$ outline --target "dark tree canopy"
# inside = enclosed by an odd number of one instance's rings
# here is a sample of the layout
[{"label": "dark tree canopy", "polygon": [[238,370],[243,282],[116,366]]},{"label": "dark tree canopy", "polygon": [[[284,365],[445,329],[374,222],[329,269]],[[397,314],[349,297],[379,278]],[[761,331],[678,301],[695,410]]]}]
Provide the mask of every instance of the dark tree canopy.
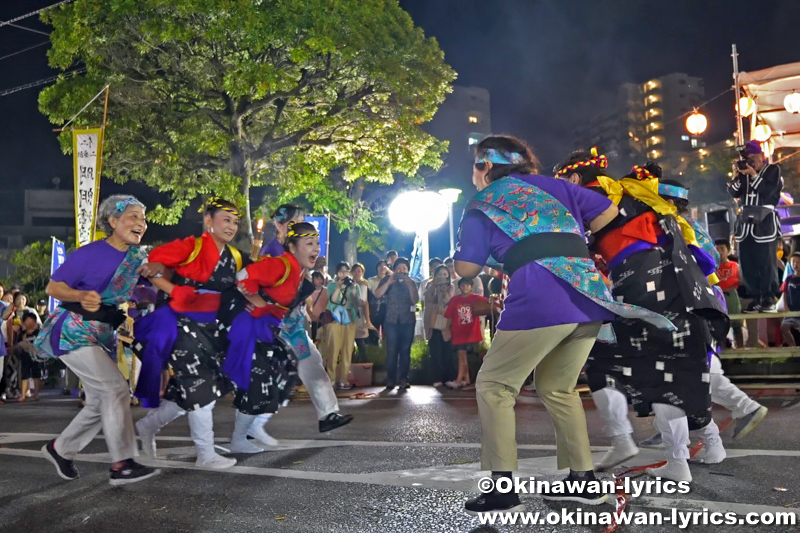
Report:
[{"label": "dark tree canopy", "polygon": [[[319,205],[348,203],[348,196],[327,178],[336,169],[346,185],[362,180],[391,185],[396,174],[414,176],[421,165],[437,168],[446,145],[422,131],[421,124],[431,119],[455,76],[434,39],[427,38],[395,0],[104,0],[78,0],[43,14],[44,21],[53,26],[50,65],[63,71],[83,63],[86,74],[64,77],[40,94],[40,108],[54,124],[63,124],[107,83],[111,88],[103,173],[116,181],[139,180],[173,197],[173,204],[153,210],[156,220],[174,224],[193,197],[212,193],[235,199],[247,207],[246,228],[250,228],[250,187],[265,185],[282,195],[291,190],[294,196],[315,192]],[[100,124],[103,104],[101,98],[75,121],[79,125]],[[68,134],[61,134],[64,151],[71,151]],[[334,198],[327,200],[320,194],[327,189]]]}]

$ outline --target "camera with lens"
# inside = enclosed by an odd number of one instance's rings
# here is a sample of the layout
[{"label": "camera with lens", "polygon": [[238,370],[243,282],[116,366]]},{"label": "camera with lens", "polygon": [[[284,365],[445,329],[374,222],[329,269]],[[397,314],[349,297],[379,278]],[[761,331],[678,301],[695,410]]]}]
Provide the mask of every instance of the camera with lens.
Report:
[{"label": "camera with lens", "polygon": [[407,274],[403,273],[399,273],[395,274],[395,279],[398,281],[404,281],[408,276]]},{"label": "camera with lens", "polygon": [[738,150],[740,158],[736,162],[736,166],[738,170],[742,171],[747,170],[748,166],[748,155],[744,149]]},{"label": "camera with lens", "polygon": [[343,279],[343,284],[345,288],[348,288],[353,285],[353,280],[351,277],[347,277]]}]

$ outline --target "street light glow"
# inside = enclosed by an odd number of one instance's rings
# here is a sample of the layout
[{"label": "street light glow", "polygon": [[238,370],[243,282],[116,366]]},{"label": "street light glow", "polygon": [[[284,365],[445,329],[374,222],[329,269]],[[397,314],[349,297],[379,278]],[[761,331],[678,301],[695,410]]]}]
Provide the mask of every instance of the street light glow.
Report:
[{"label": "street light glow", "polygon": [[456,188],[450,188],[446,189],[439,190],[439,194],[444,197],[445,201],[449,204],[455,203],[458,199],[458,198],[462,191]]},{"label": "street light glow", "polygon": [[388,212],[391,223],[399,230],[407,233],[418,232],[428,232],[439,227],[447,220],[448,210],[448,203],[441,194],[431,191],[409,191],[398,196],[391,204]]}]

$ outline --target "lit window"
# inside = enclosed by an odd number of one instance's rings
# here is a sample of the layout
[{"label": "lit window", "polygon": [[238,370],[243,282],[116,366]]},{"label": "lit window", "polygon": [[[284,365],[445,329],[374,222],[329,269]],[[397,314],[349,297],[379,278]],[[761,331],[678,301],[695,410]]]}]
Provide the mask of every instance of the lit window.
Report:
[{"label": "lit window", "polygon": [[689,141],[690,139],[691,138],[687,135],[682,135],[681,138],[682,141]]},{"label": "lit window", "polygon": [[469,119],[469,123],[475,123],[475,124],[479,122],[478,117],[474,116],[469,116],[468,121]]},{"label": "lit window", "polygon": [[696,148],[698,146],[698,142],[697,139],[691,139],[691,146],[692,148]]}]

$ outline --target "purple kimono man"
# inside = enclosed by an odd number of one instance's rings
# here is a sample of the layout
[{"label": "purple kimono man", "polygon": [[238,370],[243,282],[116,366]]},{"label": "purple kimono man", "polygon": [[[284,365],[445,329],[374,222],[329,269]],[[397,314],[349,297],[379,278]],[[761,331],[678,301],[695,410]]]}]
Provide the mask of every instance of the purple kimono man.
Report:
[{"label": "purple kimono man", "polygon": [[138,246],[147,228],[144,205],[132,196],[114,195],[105,200],[99,207],[98,223],[109,238],[77,248],[53,275],[46,293],[62,302],[60,308],[50,315],[35,343],[38,357],[57,357],[82,380],[87,404],[61,434],[42,448],[43,454],[56,468],[60,477],[70,480],[80,477],[72,460],[102,429],[112,462],[109,483],[116,485],[137,482],[156,475],[159,471],[138,464],[133,459],[137,454],[134,428],[130,408],[129,386],[116,364],[115,331],[125,318],[118,306],[129,301],[138,282],[140,270],[148,255]]}]

